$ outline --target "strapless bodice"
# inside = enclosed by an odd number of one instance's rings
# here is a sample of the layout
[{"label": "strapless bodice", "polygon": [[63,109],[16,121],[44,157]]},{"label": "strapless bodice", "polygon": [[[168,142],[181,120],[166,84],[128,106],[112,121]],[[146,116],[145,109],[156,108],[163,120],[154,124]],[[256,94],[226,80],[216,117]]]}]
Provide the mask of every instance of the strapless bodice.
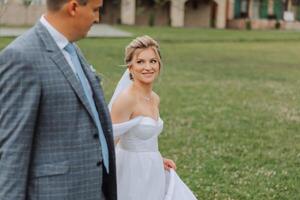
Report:
[{"label": "strapless bodice", "polygon": [[113,124],[114,130],[114,135],[120,138],[118,146],[123,149],[128,151],[139,152],[154,152],[158,151],[158,135],[162,132],[163,128],[163,122],[161,118],[154,120],[153,118],[144,116],[134,117],[132,120],[118,124]]}]

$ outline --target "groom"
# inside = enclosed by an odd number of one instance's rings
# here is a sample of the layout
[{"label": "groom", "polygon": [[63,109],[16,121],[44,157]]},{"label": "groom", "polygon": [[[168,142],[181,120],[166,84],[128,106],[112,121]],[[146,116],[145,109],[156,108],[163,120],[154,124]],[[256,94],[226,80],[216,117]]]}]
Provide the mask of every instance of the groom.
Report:
[{"label": "groom", "polygon": [[117,200],[114,149],[112,135],[112,130],[110,118],[98,77],[92,70],[78,48],[73,42],[85,37],[92,24],[99,22],[99,9],[102,5],[102,0],[47,0],[47,12],[33,28],[15,40],[0,53],[0,200],[33,200],[37,199],[48,200]]}]

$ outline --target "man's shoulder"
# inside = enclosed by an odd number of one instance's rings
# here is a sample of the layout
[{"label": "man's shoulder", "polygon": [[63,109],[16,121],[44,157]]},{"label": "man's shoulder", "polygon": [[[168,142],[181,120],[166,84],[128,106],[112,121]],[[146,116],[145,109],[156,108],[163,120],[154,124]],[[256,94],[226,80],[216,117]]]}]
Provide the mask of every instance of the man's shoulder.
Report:
[{"label": "man's shoulder", "polygon": [[11,42],[4,50],[5,50],[8,48],[24,50],[25,50],[27,51],[32,49],[30,48],[38,45],[40,45],[41,41],[39,36],[38,35],[36,26],[34,26],[28,30],[24,33]]},{"label": "man's shoulder", "polygon": [[24,33],[20,36],[15,39],[9,46],[8,44],[8,48],[12,48],[17,49],[28,51],[28,49],[31,49],[31,47],[38,45],[40,42],[39,38],[36,32],[34,27]]},{"label": "man's shoulder", "polygon": [[42,46],[41,41],[34,27],[33,27],[18,37],[14,40],[0,52],[0,57],[2,57],[4,55],[22,55],[22,58],[26,57],[30,57],[35,56],[41,51]]}]

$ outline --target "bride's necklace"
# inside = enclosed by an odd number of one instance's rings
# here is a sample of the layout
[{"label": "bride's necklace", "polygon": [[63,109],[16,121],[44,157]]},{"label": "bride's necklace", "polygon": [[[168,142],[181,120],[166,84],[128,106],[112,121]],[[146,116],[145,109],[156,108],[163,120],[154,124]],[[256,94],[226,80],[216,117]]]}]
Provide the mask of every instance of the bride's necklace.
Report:
[{"label": "bride's necklace", "polygon": [[143,99],[148,102],[150,102],[151,98],[152,97],[144,96],[143,95]]},{"label": "bride's necklace", "polygon": [[140,97],[147,102],[150,102],[152,98],[152,95],[151,94],[147,95],[145,94],[141,94],[141,96]]}]

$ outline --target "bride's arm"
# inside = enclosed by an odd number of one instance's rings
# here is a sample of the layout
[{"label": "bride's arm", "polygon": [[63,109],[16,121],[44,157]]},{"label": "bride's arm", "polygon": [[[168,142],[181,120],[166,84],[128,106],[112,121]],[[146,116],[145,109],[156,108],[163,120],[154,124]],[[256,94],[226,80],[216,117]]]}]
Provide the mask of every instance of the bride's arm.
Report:
[{"label": "bride's arm", "polygon": [[120,140],[121,139],[118,138],[114,139],[114,144],[117,145]]},{"label": "bride's arm", "polygon": [[176,170],[176,165],[174,161],[170,159],[164,158],[163,157],[164,168],[167,170],[173,169]]},{"label": "bride's arm", "polygon": [[[127,91],[124,91],[118,96],[112,105],[111,112],[111,117],[114,127],[124,122],[129,121],[130,117],[132,113],[133,107],[135,103],[134,104],[134,99],[129,95]],[[118,136],[120,136],[120,133],[116,133],[115,138],[115,144],[117,144],[119,140]]]},{"label": "bride's arm", "polygon": [[[176,170],[176,165],[174,161],[170,159],[164,158],[163,157],[163,162],[165,170],[169,170],[172,169]],[[155,93],[154,94],[155,100],[158,110],[159,110],[160,101],[160,97]]]}]

